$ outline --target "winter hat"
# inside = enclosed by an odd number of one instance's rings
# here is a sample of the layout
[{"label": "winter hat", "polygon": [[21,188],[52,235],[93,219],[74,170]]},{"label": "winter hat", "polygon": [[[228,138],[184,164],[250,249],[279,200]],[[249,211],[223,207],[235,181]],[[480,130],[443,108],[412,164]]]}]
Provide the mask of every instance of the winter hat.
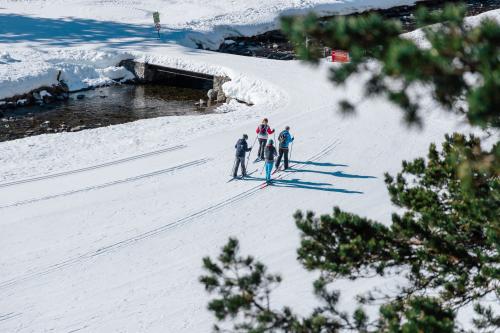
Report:
[{"label": "winter hat", "polygon": [[290,126],[286,126],[285,129],[285,130],[289,131],[287,130],[290,130]]},{"label": "winter hat", "polygon": [[273,139],[269,139],[268,141],[268,145],[273,145],[274,143]]},{"label": "winter hat", "polygon": [[244,140],[248,139],[248,135],[247,134],[243,134],[243,139],[246,139]]}]

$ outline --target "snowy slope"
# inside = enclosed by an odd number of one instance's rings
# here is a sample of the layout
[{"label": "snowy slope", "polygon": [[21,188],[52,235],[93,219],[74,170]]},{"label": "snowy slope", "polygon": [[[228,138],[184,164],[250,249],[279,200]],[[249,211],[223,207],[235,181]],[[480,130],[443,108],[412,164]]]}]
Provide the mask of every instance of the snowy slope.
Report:
[{"label": "snowy slope", "polygon": [[[173,0],[169,1],[157,0],[50,0],[4,0],[2,7],[7,14],[3,19],[6,25],[15,24],[15,21],[24,20],[26,25],[24,33],[30,34],[35,26],[44,27],[57,36],[67,34],[82,28],[99,34],[91,38],[86,38],[86,42],[96,42],[103,38],[125,38],[133,29],[139,38],[143,38],[152,24],[152,13],[158,10],[164,28],[167,29],[165,39],[173,39],[189,46],[194,46],[197,41],[209,47],[217,47],[226,35],[254,35],[277,27],[279,16],[299,14],[313,11],[321,15],[344,14],[380,8],[388,8],[397,5],[413,5],[415,0],[250,0],[243,1],[227,0]],[[50,38],[44,42],[54,44],[61,43],[57,38]],[[64,23],[51,20],[57,18],[68,18]],[[26,34],[15,36],[16,39],[26,40]],[[34,19],[32,15],[45,20]],[[36,33],[35,38],[40,38]],[[65,37],[71,39],[71,35]]]},{"label": "snowy slope", "polygon": [[[251,1],[216,0],[178,1],[144,0],[123,0],[119,1],[85,0],[76,1],[60,0],[5,0],[0,7],[0,52],[9,62],[0,61],[0,99],[28,92],[34,88],[56,84],[58,71],[65,73],[61,78],[66,80],[72,90],[82,89],[94,84],[105,84],[116,78],[126,77],[127,73],[113,67],[122,59],[130,57],[127,52],[117,53],[117,49],[137,50],[157,46],[156,33],[152,28],[152,12],[160,11],[162,26],[162,42],[166,44],[195,47],[199,44],[207,48],[217,49],[226,36],[253,35],[277,28],[280,15],[300,14],[313,11],[321,15],[347,13],[414,3],[408,0],[343,0],[333,1],[323,0],[295,1],[291,0]],[[81,47],[99,49],[99,51],[82,51]],[[185,67],[185,61],[176,59],[177,65]],[[76,46],[78,50],[67,50]]]},{"label": "snowy slope", "polygon": [[[277,300],[290,303],[304,310],[312,301],[307,275],[295,261],[297,234],[290,215],[298,208],[328,213],[333,205],[339,205],[345,209],[388,221],[390,209],[383,181],[383,172],[396,170],[401,159],[422,154],[430,141],[440,140],[442,134],[450,129],[449,119],[434,117],[433,125],[424,132],[408,131],[400,125],[400,114],[395,110],[387,110],[387,103],[376,101],[367,104],[359,117],[342,121],[329,105],[343,93],[333,93],[316,72],[291,63],[288,71],[295,73],[279,79],[284,82],[305,79],[313,82],[321,102],[308,102],[301,93],[301,85],[289,87],[294,94],[302,96],[304,102],[293,99],[295,114],[285,110],[268,113],[275,126],[290,125],[297,138],[294,149],[294,159],[306,163],[294,166],[295,170],[275,187],[264,190],[254,189],[262,180],[226,183],[233,160],[233,144],[243,131],[251,132],[263,110],[258,110],[246,121],[244,113],[235,112],[229,116],[241,118],[236,122],[215,115],[204,118],[213,125],[209,129],[196,128],[198,138],[173,134],[174,128],[166,126],[155,131],[144,125],[146,132],[127,131],[127,126],[116,126],[122,135],[113,146],[128,145],[127,154],[136,155],[141,142],[155,135],[158,140],[171,140],[163,146],[172,147],[183,143],[186,147],[146,158],[67,176],[2,188],[2,205],[21,204],[2,209],[2,254],[2,275],[0,308],[18,316],[1,323],[8,330],[20,327],[27,331],[86,329],[93,332],[128,331],[207,332],[212,320],[204,309],[207,299],[196,278],[200,273],[200,258],[206,254],[215,254],[230,234],[241,238],[244,251],[253,252],[287,277]],[[101,143],[102,136],[67,135],[44,145],[50,147],[82,147],[76,154],[101,154],[100,150],[114,152]],[[137,180],[132,178],[157,172],[165,172]],[[263,179],[258,170],[254,177]],[[299,292],[288,293],[291,287]],[[252,165],[251,170],[262,167]]]},{"label": "snowy slope", "polygon": [[[107,61],[124,54],[178,67],[231,75],[233,82],[225,88],[230,94],[253,100],[256,104],[251,107],[235,103],[225,106],[222,113],[196,117],[167,117],[78,132],[38,136],[0,144],[0,332],[208,332],[213,319],[206,309],[207,296],[197,279],[201,272],[201,257],[215,255],[230,235],[241,239],[244,252],[254,254],[285,276],[285,282],[277,291],[276,304],[287,303],[304,312],[315,302],[311,293],[311,277],[295,260],[298,234],[291,217],[296,209],[309,209],[328,214],[334,205],[388,223],[392,208],[383,181],[383,172],[397,172],[401,160],[424,155],[429,143],[441,141],[443,134],[454,130],[471,131],[460,118],[441,112],[429,104],[426,126],[422,131],[407,128],[401,121],[401,113],[383,99],[364,100],[357,116],[343,119],[336,110],[336,104],[341,97],[359,98],[361,77],[353,78],[346,89],[334,89],[326,79],[329,63],[315,69],[295,61],[284,62],[214,53],[178,46],[180,39],[159,43],[149,39],[130,40],[130,35],[92,40],[85,27],[62,39],[47,39],[43,32],[12,41],[0,34],[0,46],[8,50],[10,57],[28,65],[29,58],[46,63],[73,64],[103,70],[114,64]],[[249,133],[251,144],[258,121],[265,116],[270,117],[271,126],[279,130],[289,124],[296,139],[293,149],[293,169],[272,187],[261,190],[261,164],[251,164],[254,180],[227,182],[233,159],[235,141],[244,133]],[[146,24],[149,14],[142,11],[151,4],[166,6],[164,1],[56,1],[7,1],[1,5],[0,17],[7,15],[29,17],[37,21],[51,17],[74,16],[70,21],[76,22],[93,17],[110,22]],[[236,1],[189,2],[171,1],[172,8],[179,8],[175,16],[179,25],[204,18],[227,15],[229,3],[238,12],[276,4],[275,13],[280,13],[295,4],[318,5],[360,4],[362,1],[249,1],[244,4]],[[351,307],[355,294],[375,284],[383,287],[388,281],[376,279],[354,283],[339,282],[344,302]],[[88,77],[100,78],[96,73],[74,77],[77,84]],[[27,67],[22,77],[28,78],[36,68]],[[17,63],[5,60],[0,66],[10,66]],[[242,26],[252,22],[241,16]]]}]

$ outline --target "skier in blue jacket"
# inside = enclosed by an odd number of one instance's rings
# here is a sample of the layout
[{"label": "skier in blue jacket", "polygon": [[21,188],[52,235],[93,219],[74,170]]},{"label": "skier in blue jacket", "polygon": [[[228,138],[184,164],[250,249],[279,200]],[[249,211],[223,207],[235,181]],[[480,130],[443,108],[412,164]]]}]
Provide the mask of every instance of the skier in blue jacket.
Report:
[{"label": "skier in blue jacket", "polygon": [[279,153],[278,157],[276,161],[276,170],[278,170],[280,166],[281,160],[284,156],[284,170],[288,169],[289,165],[288,155],[289,151],[289,144],[293,142],[294,139],[289,132],[290,128],[289,126],[286,126],[284,130],[280,133],[278,138],[279,144]]}]

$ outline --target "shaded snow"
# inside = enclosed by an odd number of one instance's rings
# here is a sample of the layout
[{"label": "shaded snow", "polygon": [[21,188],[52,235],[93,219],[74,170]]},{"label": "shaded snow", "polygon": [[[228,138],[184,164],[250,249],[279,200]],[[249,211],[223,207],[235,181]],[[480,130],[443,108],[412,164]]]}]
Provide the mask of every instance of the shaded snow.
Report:
[{"label": "shaded snow", "polygon": [[[38,0],[5,0],[3,6],[7,16],[3,17],[0,10],[0,16],[7,25],[19,21],[25,20],[26,26],[18,36],[14,34],[13,38],[22,41],[37,39],[46,34],[44,42],[52,44],[61,42],[60,38],[71,43],[96,42],[114,39],[112,43],[122,45],[129,43],[128,38],[139,38],[143,40],[147,35],[154,36],[152,25],[152,13],[158,10],[164,31],[164,40],[173,40],[184,45],[193,47],[198,43],[211,48],[216,48],[226,36],[253,35],[278,27],[280,16],[302,14],[313,11],[321,15],[346,14],[374,9],[387,8],[399,5],[413,5],[416,0],[248,0],[244,1],[224,0],[122,0],[118,1],[86,0],[68,5],[68,0],[54,0],[50,1]],[[47,31],[40,31],[33,35],[32,27],[44,27]],[[72,32],[85,29],[86,35],[77,36]],[[51,21],[56,18],[65,18],[65,21]],[[35,20],[31,15],[41,18]]]}]

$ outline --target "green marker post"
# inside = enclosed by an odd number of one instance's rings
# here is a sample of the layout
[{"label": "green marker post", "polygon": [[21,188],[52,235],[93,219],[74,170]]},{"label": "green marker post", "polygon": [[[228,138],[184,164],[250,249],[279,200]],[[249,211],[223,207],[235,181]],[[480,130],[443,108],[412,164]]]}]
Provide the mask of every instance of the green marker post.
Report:
[{"label": "green marker post", "polygon": [[160,16],[159,12],[155,12],[154,11],[153,16],[155,27],[156,29],[158,34],[158,38],[161,39],[160,36],[160,31],[161,27],[160,20]]}]

